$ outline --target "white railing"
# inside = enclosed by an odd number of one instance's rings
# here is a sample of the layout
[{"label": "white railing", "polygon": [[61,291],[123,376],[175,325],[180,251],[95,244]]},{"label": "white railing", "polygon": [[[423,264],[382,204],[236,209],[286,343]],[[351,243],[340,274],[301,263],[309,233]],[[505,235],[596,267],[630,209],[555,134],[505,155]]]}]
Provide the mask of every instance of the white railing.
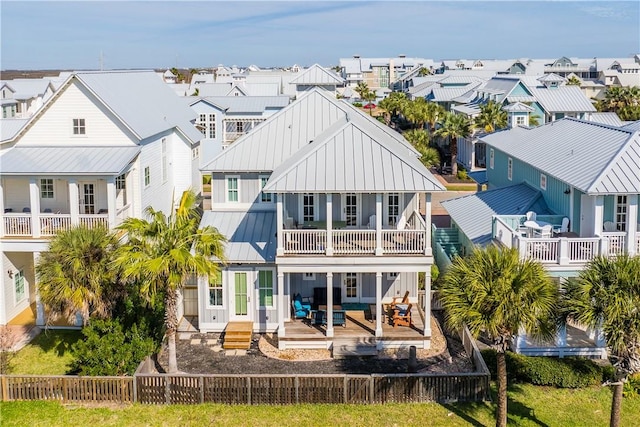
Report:
[{"label": "white railing", "polygon": [[615,256],[620,255],[627,252],[626,247],[626,232],[604,232],[603,237],[607,238],[609,243],[608,246],[608,254],[611,256]]},{"label": "white railing", "polygon": [[376,246],[376,230],[333,230],[333,248],[335,254],[374,254]]},{"label": "white railing", "polygon": [[4,234],[7,236],[29,236],[32,234],[31,219],[31,215],[6,213],[4,215]]},{"label": "white railing", "polygon": [[506,248],[511,248],[516,246],[515,240],[520,234],[514,231],[505,219],[501,217],[493,216],[493,232],[494,238],[504,245]]},{"label": "white railing", "polygon": [[108,228],[109,224],[108,223],[108,214],[83,214],[79,216],[79,223],[89,228],[93,228],[102,227]]},{"label": "white railing", "polygon": [[59,231],[65,231],[71,228],[71,214],[41,214],[39,218],[40,224],[41,236],[50,236],[55,235]]},{"label": "white railing", "polygon": [[[424,253],[425,238],[424,240],[425,231],[421,230],[382,230],[382,248],[384,253],[403,254]],[[375,242],[375,231],[374,233],[374,244]]]},{"label": "white railing", "polygon": [[600,238],[569,238],[568,243],[569,260],[572,262],[579,262],[584,263],[588,262],[597,256],[600,252]]},{"label": "white railing", "polygon": [[321,254],[325,252],[326,244],[326,230],[284,230],[284,253],[297,254]]},{"label": "white railing", "polygon": [[526,258],[536,260],[545,263],[557,263],[559,260],[559,250],[558,252],[559,239],[544,239],[539,238],[535,239],[520,239],[520,241],[524,243],[524,254]]}]

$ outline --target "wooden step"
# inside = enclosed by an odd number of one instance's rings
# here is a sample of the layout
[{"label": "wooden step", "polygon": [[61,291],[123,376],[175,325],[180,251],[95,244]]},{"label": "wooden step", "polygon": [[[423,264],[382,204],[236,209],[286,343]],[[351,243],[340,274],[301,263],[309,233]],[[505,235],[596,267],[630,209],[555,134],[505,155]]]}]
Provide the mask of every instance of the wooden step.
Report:
[{"label": "wooden step", "polygon": [[333,340],[332,351],[333,357],[337,359],[346,357],[375,356],[379,353],[375,342],[375,338],[371,339],[337,340]]},{"label": "wooden step", "polygon": [[248,349],[250,348],[253,331],[253,322],[245,321],[239,321],[235,322],[228,322],[225,331],[223,345],[223,349]]}]

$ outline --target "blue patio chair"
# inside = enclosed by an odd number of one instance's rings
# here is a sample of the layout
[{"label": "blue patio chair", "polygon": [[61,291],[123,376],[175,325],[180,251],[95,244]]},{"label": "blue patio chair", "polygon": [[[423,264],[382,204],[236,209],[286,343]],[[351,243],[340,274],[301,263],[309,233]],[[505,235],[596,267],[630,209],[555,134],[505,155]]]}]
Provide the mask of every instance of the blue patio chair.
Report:
[{"label": "blue patio chair", "polygon": [[302,304],[302,298],[300,294],[295,294],[292,301],[292,306],[294,314],[294,318],[296,319],[309,318],[311,311],[311,304]]}]

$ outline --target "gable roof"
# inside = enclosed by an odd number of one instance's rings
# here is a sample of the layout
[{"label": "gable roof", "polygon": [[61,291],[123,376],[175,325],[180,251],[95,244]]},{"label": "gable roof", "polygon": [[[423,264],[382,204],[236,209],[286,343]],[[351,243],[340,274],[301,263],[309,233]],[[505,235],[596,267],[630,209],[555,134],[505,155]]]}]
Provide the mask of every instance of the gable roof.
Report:
[{"label": "gable roof", "polygon": [[50,80],[41,78],[42,79],[16,79],[2,82],[6,83],[8,88],[12,90],[14,99],[22,100],[34,98],[38,96],[43,96],[50,88],[52,93],[54,91],[54,87]]},{"label": "gable roof", "polygon": [[[280,109],[286,107],[289,103],[291,99],[287,96],[255,96],[233,97],[221,96],[219,97],[207,97],[202,99],[202,101],[209,103],[228,113],[262,113],[268,109]],[[191,105],[201,101],[201,98],[194,101],[190,101]]]},{"label": "gable roof", "polygon": [[569,118],[565,118],[534,128],[516,128],[497,132],[479,137],[482,141],[585,193],[593,195],[602,194],[640,194],[640,132],[637,131]]},{"label": "gable roof", "polygon": [[333,72],[326,69],[318,64],[315,64],[303,71],[289,82],[292,84],[301,85],[340,85],[344,83],[344,79]]},{"label": "gable roof", "polygon": [[418,159],[409,154],[405,147],[362,119],[351,120],[346,116],[324,132],[276,168],[265,187],[265,191],[276,192],[319,192],[323,193],[342,192],[370,193],[383,192],[420,192],[443,191],[444,189]]},{"label": "gable roof", "polygon": [[248,133],[242,136],[210,162],[202,167],[202,171],[254,171],[261,172],[272,171],[283,162],[337,122],[347,116],[365,118],[374,126],[402,144],[411,152],[417,153],[401,135],[367,116],[346,102],[338,100],[330,93],[322,89],[315,88],[308,91],[297,100],[275,114]]},{"label": "gable roof", "polygon": [[18,133],[26,124],[30,119],[26,119],[6,118],[8,119],[2,119],[0,129],[0,143],[14,138]]},{"label": "gable roof", "polygon": [[579,86],[563,86],[551,89],[544,87],[528,87],[532,94],[545,111],[550,112],[595,112],[596,110],[591,101],[585,96]]},{"label": "gable roof", "polygon": [[522,215],[531,210],[541,214],[552,214],[545,203],[540,191],[526,184],[518,184],[512,186],[480,192],[470,195],[442,201],[441,205],[446,209],[452,219],[472,243],[478,245],[487,245],[492,239],[492,215]]}]

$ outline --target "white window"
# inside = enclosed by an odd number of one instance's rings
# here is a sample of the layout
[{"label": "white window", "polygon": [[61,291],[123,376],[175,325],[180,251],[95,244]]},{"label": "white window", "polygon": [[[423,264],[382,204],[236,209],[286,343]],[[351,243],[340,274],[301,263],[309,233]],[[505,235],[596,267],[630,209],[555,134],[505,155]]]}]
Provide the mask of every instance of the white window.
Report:
[{"label": "white window", "polygon": [[199,114],[198,120],[197,123],[198,126],[197,126],[204,136],[206,137],[207,133],[206,120],[207,115],[205,114]]},{"label": "white window", "polygon": [[192,149],[192,159],[196,159],[199,158],[199,146],[197,146]]},{"label": "white window", "polygon": [[345,284],[346,298],[358,298],[358,292],[357,273],[346,273],[345,281],[344,284]]},{"label": "white window", "polygon": [[222,273],[221,271],[217,271],[209,277],[209,295],[208,306],[223,306],[223,294]]},{"label": "white window", "polygon": [[627,195],[617,195],[616,198],[615,222],[617,230],[622,231],[626,231],[627,215]]},{"label": "white window", "polygon": [[494,169],[494,161],[495,155],[494,150],[492,147],[490,150],[490,168],[493,169]]},{"label": "white window", "polygon": [[508,180],[512,181],[513,167],[513,162],[512,158],[508,158],[507,173]]},{"label": "white window", "polygon": [[239,133],[243,133],[244,131],[244,122],[240,121],[236,122],[236,132]]},{"label": "white window", "polygon": [[226,200],[228,202],[239,202],[239,177],[235,176],[227,176],[226,179],[227,189],[226,193],[227,197]]},{"label": "white window", "polygon": [[523,116],[516,116],[516,125],[519,126],[524,126],[525,124],[525,117]]},{"label": "white window", "polygon": [[15,302],[18,303],[26,298],[25,285],[24,271],[19,269],[14,275]]},{"label": "white window", "polygon": [[315,281],[316,278],[315,273],[311,273],[305,272],[307,273],[303,273],[303,280],[308,281]]},{"label": "white window", "polygon": [[40,182],[40,188],[41,198],[46,199],[53,199],[54,197],[54,183],[53,179],[41,179]]},{"label": "white window", "polygon": [[263,270],[258,272],[258,279],[259,301],[259,307],[273,307],[273,272],[269,270]]},{"label": "white window", "polygon": [[398,222],[400,209],[400,193],[389,193],[388,196],[387,222],[389,226],[396,226]]},{"label": "white window", "polygon": [[387,279],[391,281],[393,281],[398,277],[399,273],[397,272],[388,272],[387,275]]},{"label": "white window", "polygon": [[540,174],[540,187],[542,190],[546,190],[547,188],[547,178],[545,174]]},{"label": "white window", "polygon": [[115,182],[116,192],[122,195],[122,204],[125,205],[127,204],[126,182],[126,176],[127,175],[123,174],[121,175],[116,177]]},{"label": "white window", "polygon": [[[273,193],[269,193],[263,192],[261,190],[260,201],[263,203],[269,203],[273,202]],[[265,186],[268,181],[269,177],[270,176],[261,176],[259,177],[260,183],[260,189],[262,190]]]},{"label": "white window", "polygon": [[214,114],[209,114],[208,119],[209,119],[207,125],[208,134],[208,138],[216,138],[216,115]]},{"label": "white window", "polygon": [[150,171],[150,167],[148,166],[144,168],[144,183],[145,187],[147,187],[149,186],[151,182]]},{"label": "white window", "polygon": [[166,182],[168,178],[167,157],[167,147],[166,138],[163,138],[161,142],[161,165],[162,171],[161,169],[162,182]]},{"label": "white window", "polygon": [[73,119],[73,135],[85,135],[86,133],[85,119]]}]

